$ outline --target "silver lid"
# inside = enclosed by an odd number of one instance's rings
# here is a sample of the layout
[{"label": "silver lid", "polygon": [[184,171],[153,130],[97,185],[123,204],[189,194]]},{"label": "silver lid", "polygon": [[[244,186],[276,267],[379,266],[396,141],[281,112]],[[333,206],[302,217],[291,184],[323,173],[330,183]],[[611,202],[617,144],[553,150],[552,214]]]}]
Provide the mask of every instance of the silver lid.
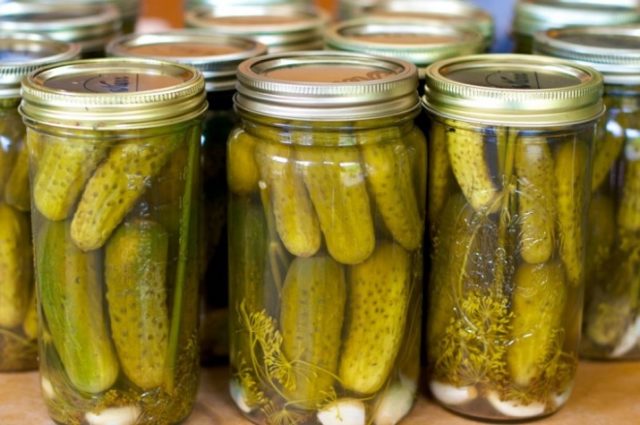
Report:
[{"label": "silver lid", "polygon": [[298,50],[312,50],[322,48],[324,26],[328,19],[327,14],[319,9],[291,12],[285,12],[281,10],[265,7],[240,7],[227,7],[223,9],[199,8],[188,11],[185,16],[187,26],[201,29],[212,33],[233,36],[249,38],[268,46],[270,53]]},{"label": "silver lid", "polygon": [[231,0],[184,0],[185,10],[190,10],[202,7],[206,7],[219,9],[239,7],[274,7],[282,9],[280,10],[299,11],[303,11],[313,7],[314,1],[312,0]]},{"label": "silver lid", "polygon": [[20,94],[20,83],[25,76],[46,65],[78,58],[81,48],[75,44],[70,44],[57,41],[38,35],[30,34],[0,34],[0,99],[18,98]]},{"label": "silver lid", "polygon": [[569,1],[539,0],[519,0],[516,6],[513,28],[514,32],[526,35],[532,35],[539,31],[545,31],[550,29],[577,26],[600,26],[628,24],[640,21],[640,9],[623,6],[618,6],[616,2],[606,2],[574,3]]},{"label": "silver lid", "polygon": [[140,6],[140,0],[63,0],[62,2],[58,0],[20,0],[20,2],[27,3],[41,4],[58,5],[62,3],[75,6],[80,5],[113,5],[118,8],[123,17],[133,17],[137,16]]},{"label": "silver lid", "polygon": [[238,83],[235,103],[238,109],[266,116],[287,119],[317,121],[353,121],[391,116],[410,112],[419,106],[417,91],[418,76],[416,66],[402,60],[339,52],[319,51],[314,52],[297,52],[274,54],[251,59],[242,63],[238,70]]},{"label": "silver lid", "polygon": [[482,52],[485,46],[484,39],[479,32],[449,25],[443,22],[417,17],[413,18],[407,17],[390,18],[386,17],[364,17],[332,25],[325,33],[325,45],[331,49],[398,58],[412,63],[419,67],[419,72],[424,72],[420,68],[428,65],[436,61],[450,57]]},{"label": "silver lid", "polygon": [[206,82],[206,91],[221,91],[234,89],[236,81],[236,71],[238,66],[242,61],[257,56],[266,54],[267,47],[262,44],[252,40],[207,33],[201,31],[182,30],[151,34],[132,34],[114,39],[107,47],[108,56],[127,57],[137,57],[172,61],[192,66],[202,72]]},{"label": "silver lid", "polygon": [[14,32],[35,33],[45,35],[59,41],[79,43],[83,53],[101,51],[109,40],[119,33],[121,26],[121,19],[119,11],[113,5],[77,5],[62,9],[59,4],[35,4],[11,2],[0,7],[0,32]]},{"label": "silver lid", "polygon": [[594,68],[603,74],[604,80],[607,84],[640,85],[640,25],[632,27],[598,27],[570,28],[537,33],[534,39],[534,51],[538,53],[576,61]]}]

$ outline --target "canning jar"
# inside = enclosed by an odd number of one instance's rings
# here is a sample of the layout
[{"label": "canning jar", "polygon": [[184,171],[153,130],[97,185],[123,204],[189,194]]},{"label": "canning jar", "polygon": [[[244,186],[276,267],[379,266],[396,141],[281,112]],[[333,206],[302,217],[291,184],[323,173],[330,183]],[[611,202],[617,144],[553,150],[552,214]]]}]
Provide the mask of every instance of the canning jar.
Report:
[{"label": "canning jar", "polygon": [[635,3],[631,4],[630,0],[519,0],[516,4],[513,26],[514,48],[516,53],[532,53],[533,45],[533,37],[536,32],[569,27],[582,26],[611,26],[635,23],[640,22],[640,11]]},{"label": "canning jar", "polygon": [[368,15],[375,6],[379,4],[381,0],[338,0],[338,18],[341,20],[347,20]]},{"label": "canning jar", "polygon": [[76,58],[79,54],[79,46],[50,40],[41,36],[22,34],[0,35],[0,125],[0,372],[35,369],[37,365],[37,314],[33,281],[31,230],[30,226],[29,159],[24,140],[25,129],[18,111],[20,99],[20,82],[23,77],[42,66]]},{"label": "canning jar", "polygon": [[205,7],[216,9],[235,8],[239,6],[245,7],[262,7],[293,11],[300,10],[306,10],[314,5],[314,0],[235,0],[232,2],[225,0],[185,0],[184,5],[185,11]]},{"label": "canning jar", "polygon": [[640,359],[640,221],[635,217],[640,217],[640,188],[636,188],[640,177],[640,148],[638,144],[640,132],[640,36],[637,29],[610,27],[555,30],[537,34],[533,48],[540,53],[574,60],[592,66],[603,74],[605,86],[604,99],[607,109],[600,122],[595,145],[591,188],[592,200],[589,211],[589,242],[586,263],[586,298],[583,322],[583,334],[580,351],[583,356],[599,359]]},{"label": "canning jar", "polygon": [[335,52],[299,52],[264,56],[243,62],[238,69],[238,92],[234,101],[242,123],[232,131],[228,144],[229,224],[232,396],[238,407],[251,419],[260,423],[395,423],[409,412],[415,398],[419,368],[422,242],[426,183],[426,150],[423,133],[412,123],[418,108],[416,67],[399,60]]},{"label": "canning jar", "polygon": [[216,34],[253,39],[267,46],[270,53],[293,51],[322,49],[323,43],[323,35],[324,27],[329,18],[325,11],[315,8],[306,8],[302,10],[258,5],[235,5],[217,8],[203,7],[195,8],[185,12],[185,26]]},{"label": "canning jar", "polygon": [[266,46],[251,40],[204,33],[200,31],[178,30],[164,33],[131,35],[114,39],[106,49],[110,56],[147,58],[169,60],[193,66],[201,71],[205,78],[209,110],[204,116],[201,144],[202,182],[203,189],[201,206],[203,210],[202,276],[203,312],[201,331],[202,361],[206,364],[218,362],[228,357],[228,324],[227,317],[228,295],[228,267],[226,215],[227,209],[226,160],[226,142],[232,128],[237,122],[232,99],[235,89],[237,67],[243,60],[267,53]]},{"label": "canning jar", "polygon": [[199,358],[198,335],[198,249],[201,117],[207,108],[202,75],[191,67],[159,61],[114,58],[70,62],[41,69],[22,82],[23,101],[19,109],[27,126],[27,140],[31,164],[32,224],[40,324],[40,369],[43,394],[52,419],[61,424],[176,424],[188,416],[197,391]]},{"label": "canning jar", "polygon": [[567,61],[530,55],[477,55],[441,61],[427,68],[424,104],[431,116],[429,164],[429,213],[432,243],[432,263],[427,330],[430,389],[437,401],[457,413],[488,420],[511,420],[539,417],[554,412],[568,400],[574,381],[582,311],[586,222],[591,180],[591,155],[596,123],[602,112],[602,78],[595,70]]}]

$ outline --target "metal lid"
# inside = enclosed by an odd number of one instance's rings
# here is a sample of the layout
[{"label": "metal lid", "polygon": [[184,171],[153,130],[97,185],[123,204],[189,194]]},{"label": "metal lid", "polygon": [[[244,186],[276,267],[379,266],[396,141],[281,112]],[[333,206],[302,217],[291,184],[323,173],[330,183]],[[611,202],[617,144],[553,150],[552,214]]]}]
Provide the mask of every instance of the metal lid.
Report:
[{"label": "metal lid", "polygon": [[412,112],[419,104],[417,89],[418,78],[416,67],[410,63],[395,59],[340,52],[318,51],[273,54],[251,59],[242,63],[238,70],[238,83],[235,101],[237,109],[271,117],[317,121],[353,121],[378,118]]},{"label": "metal lid", "polygon": [[633,27],[606,27],[574,28],[548,31],[536,34],[534,40],[534,50],[538,53],[561,58],[573,60],[592,67],[602,73],[606,84],[633,85],[640,85],[640,26]]},{"label": "metal lid", "polygon": [[424,70],[420,68],[442,59],[454,56],[458,56],[482,52],[485,46],[484,40],[481,34],[475,31],[449,25],[443,22],[420,18],[407,18],[370,17],[351,20],[336,24],[329,28],[325,34],[325,46],[331,49],[399,58],[410,62],[418,66],[421,78]]},{"label": "metal lid", "polygon": [[231,7],[276,7],[293,11],[307,10],[312,7],[314,3],[313,0],[231,0],[184,0],[185,10],[190,10],[202,7],[216,8],[217,9]]},{"label": "metal lid", "polygon": [[341,20],[351,19],[369,14],[380,2],[379,0],[339,0],[338,5],[338,15]]},{"label": "metal lid", "polygon": [[429,66],[426,71],[425,95],[422,100],[426,108],[436,114],[449,118],[484,124],[535,127],[573,124],[593,120],[603,112],[602,96],[603,84],[601,75],[591,68],[568,61],[543,56],[506,54],[468,56],[444,60]]},{"label": "metal lid", "polygon": [[188,11],[185,16],[186,26],[198,28],[217,34],[250,38],[267,46],[271,53],[287,51],[320,49],[323,45],[323,30],[328,18],[322,10],[287,12],[267,7],[230,7],[222,9],[199,8]]},{"label": "metal lid", "polygon": [[640,21],[640,10],[623,6],[617,6],[616,2],[606,3],[576,3],[548,0],[519,0],[516,6],[513,28],[515,32],[527,35],[532,35],[536,32],[556,28],[562,28],[574,26],[594,26],[617,25],[636,22]]},{"label": "metal lid", "polygon": [[203,73],[206,83],[206,91],[221,91],[234,89],[236,81],[236,71],[238,66],[242,61],[257,56],[266,54],[267,47],[260,43],[247,39],[212,34],[199,31],[179,30],[175,31],[152,34],[133,34],[115,39],[106,47],[108,56],[127,57],[135,57],[165,60],[189,65],[194,67]]},{"label": "metal lid", "polygon": [[393,17],[408,16],[415,17],[419,14],[427,18],[441,20],[453,25],[466,24],[476,29],[484,36],[487,41],[487,46],[491,45],[494,35],[494,22],[492,16],[484,10],[464,1],[450,0],[388,0],[382,2],[369,13],[374,16],[388,16]]},{"label": "metal lid", "polygon": [[3,5],[0,9],[0,32],[20,32],[41,34],[63,42],[72,42],[80,44],[83,53],[102,50],[111,38],[119,33],[121,26],[120,13],[113,5],[77,5],[72,8],[62,9],[59,4],[33,4],[12,2]]},{"label": "metal lid", "polygon": [[110,58],[69,62],[46,67],[28,76],[23,82],[21,112],[25,119],[58,127],[92,130],[114,130],[147,128],[165,126],[186,121],[197,117],[207,109],[203,77],[196,69],[180,64],[144,59]]},{"label": "metal lid", "polygon": [[60,42],[42,36],[30,34],[0,34],[0,99],[20,97],[20,83],[23,77],[46,65],[73,59],[79,57],[80,49],[79,45]]},{"label": "metal lid", "polygon": [[[132,17],[137,16],[140,5],[140,0],[64,0],[63,3],[70,5],[113,5],[118,8],[123,17]],[[57,0],[20,0],[20,2],[26,3],[60,5],[61,1]]]}]

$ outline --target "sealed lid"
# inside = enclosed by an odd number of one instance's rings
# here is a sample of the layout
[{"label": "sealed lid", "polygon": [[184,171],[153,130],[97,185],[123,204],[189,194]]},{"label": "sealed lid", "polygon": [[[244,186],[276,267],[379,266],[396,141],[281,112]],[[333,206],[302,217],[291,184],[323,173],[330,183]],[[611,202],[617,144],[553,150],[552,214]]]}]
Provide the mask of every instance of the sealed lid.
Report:
[{"label": "sealed lid", "polygon": [[542,33],[536,33],[534,41],[534,48],[537,53],[576,61],[594,68],[603,74],[605,83],[609,84],[632,85],[640,85],[640,26],[633,27],[608,27],[572,28],[557,30],[552,30]]},{"label": "sealed lid", "polygon": [[0,98],[18,98],[20,94],[20,85],[22,78],[34,71],[46,65],[73,59],[79,56],[80,49],[79,45],[60,42],[42,36],[30,34],[0,34]]},{"label": "sealed lid", "polygon": [[241,110],[272,117],[317,121],[323,121],[372,119],[407,113],[416,109],[419,103],[417,92],[418,77],[416,66],[402,60],[349,53],[324,51],[273,54],[251,59],[242,63],[238,70],[238,83],[235,104]]},{"label": "sealed lid", "polygon": [[406,17],[398,18],[372,17],[351,20],[336,24],[329,28],[325,34],[325,45],[331,49],[393,57],[408,61],[419,67],[419,72],[424,72],[420,68],[445,58],[481,52],[485,46],[482,35],[478,32],[427,19]]},{"label": "sealed lid", "polygon": [[231,0],[184,0],[185,10],[190,10],[202,7],[216,8],[217,9],[231,7],[276,7],[295,11],[296,10],[307,10],[313,6],[314,2],[313,0]]},{"label": "sealed lid", "polygon": [[140,5],[140,0],[65,0],[62,2],[58,0],[21,0],[19,2],[41,4],[58,5],[61,3],[72,5],[107,5],[111,4],[117,7],[124,17],[137,16]]},{"label": "sealed lid", "polygon": [[584,3],[577,3],[548,0],[519,0],[516,5],[516,9],[513,29],[517,33],[532,35],[536,32],[556,28],[562,28],[574,26],[594,26],[617,25],[636,22],[640,21],[640,9],[624,6],[618,6],[616,2]]},{"label": "sealed lid", "polygon": [[102,50],[109,40],[120,32],[121,22],[120,13],[113,5],[78,5],[71,8],[61,8],[59,4],[40,4],[11,2],[3,5],[0,9],[0,32],[21,32],[42,34],[63,42],[72,42],[80,44],[83,52],[90,52]]},{"label": "sealed lid", "polygon": [[237,7],[228,7],[223,9],[201,8],[188,11],[185,16],[186,25],[218,34],[250,38],[267,46],[271,53],[296,50],[310,50],[322,48],[324,24],[327,20],[327,15],[319,10],[307,11],[285,12],[279,9],[256,7]]},{"label": "sealed lid", "polygon": [[266,46],[255,41],[247,39],[212,34],[199,31],[179,30],[154,34],[134,34],[117,38],[110,43],[107,48],[108,55],[122,57],[135,57],[165,60],[186,64],[194,67],[203,73],[206,81],[206,91],[221,91],[234,89],[236,81],[236,70],[239,64],[246,59],[265,54],[267,50]]},{"label": "sealed lid", "polygon": [[553,58],[533,55],[492,54],[488,55],[475,55],[444,60],[429,66],[426,71],[425,95],[423,101],[427,109],[434,113],[445,117],[483,124],[524,126],[529,127],[564,125],[589,121],[598,117],[603,111],[602,97],[603,85],[602,78],[598,72],[588,67],[571,62]]},{"label": "sealed lid", "polygon": [[343,20],[356,18],[362,16],[367,15],[381,2],[378,0],[338,0],[338,12],[339,18]]},{"label": "sealed lid", "polygon": [[425,18],[441,20],[453,25],[466,24],[480,32],[485,38],[489,46],[494,36],[494,22],[492,16],[484,10],[464,1],[448,0],[387,0],[380,3],[371,11],[371,15],[378,16],[400,17],[403,16],[416,17],[423,14]]},{"label": "sealed lid", "polygon": [[180,64],[144,59],[110,58],[69,62],[46,67],[30,75],[23,82],[21,112],[26,119],[53,126],[89,130],[110,130],[135,129],[165,126],[193,119],[207,109],[203,75],[193,68]]}]

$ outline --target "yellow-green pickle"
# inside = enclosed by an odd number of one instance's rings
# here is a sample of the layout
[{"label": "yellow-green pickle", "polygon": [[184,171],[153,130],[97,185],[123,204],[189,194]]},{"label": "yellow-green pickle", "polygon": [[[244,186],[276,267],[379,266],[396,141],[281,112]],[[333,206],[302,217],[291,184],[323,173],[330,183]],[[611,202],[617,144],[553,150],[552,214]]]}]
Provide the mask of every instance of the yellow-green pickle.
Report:
[{"label": "yellow-green pickle", "polygon": [[63,425],[137,424],[166,425],[179,423],[189,415],[197,391],[199,356],[197,320],[199,247],[200,157],[201,119],[207,108],[202,75],[192,68],[172,63],[139,59],[101,59],[46,67],[24,79],[21,112],[26,124],[33,202],[32,219],[39,318],[41,389],[52,420]]},{"label": "yellow-green pickle", "polygon": [[20,80],[38,67],[78,57],[79,46],[53,41],[39,36],[23,34],[0,35],[0,73],[3,77],[0,83],[0,372],[27,370],[37,368],[37,334],[38,330],[33,279],[33,261],[30,219],[29,156],[25,141],[25,128],[18,111],[20,99]]},{"label": "yellow-green pickle", "polygon": [[556,30],[536,35],[534,47],[538,52],[558,57],[568,57],[594,67],[603,74],[605,85],[604,99],[607,109],[599,124],[593,157],[593,170],[591,184],[592,201],[589,211],[589,243],[586,252],[586,297],[580,353],[585,357],[597,359],[640,359],[640,161],[640,74],[639,69],[640,37],[635,30],[611,27]]},{"label": "yellow-green pickle", "polygon": [[457,413],[488,420],[511,420],[540,417],[557,411],[567,400],[572,390],[578,358],[577,354],[585,272],[586,218],[591,183],[591,156],[596,120],[602,113],[602,79],[595,70],[566,61],[526,55],[486,55],[444,60],[427,68],[424,103],[431,117],[430,146],[430,229],[432,244],[432,264],[427,329],[427,353],[430,371],[429,386],[437,401]]},{"label": "yellow-green pickle", "polygon": [[425,137],[412,122],[419,110],[416,67],[400,60],[333,52],[311,52],[269,55],[243,62],[238,70],[239,90],[234,102],[242,122],[232,132],[228,142],[230,307],[232,376],[229,390],[237,406],[254,422],[270,424],[395,424],[407,414],[414,403],[419,369],[420,316],[422,295],[422,238],[424,226],[426,167]]}]

